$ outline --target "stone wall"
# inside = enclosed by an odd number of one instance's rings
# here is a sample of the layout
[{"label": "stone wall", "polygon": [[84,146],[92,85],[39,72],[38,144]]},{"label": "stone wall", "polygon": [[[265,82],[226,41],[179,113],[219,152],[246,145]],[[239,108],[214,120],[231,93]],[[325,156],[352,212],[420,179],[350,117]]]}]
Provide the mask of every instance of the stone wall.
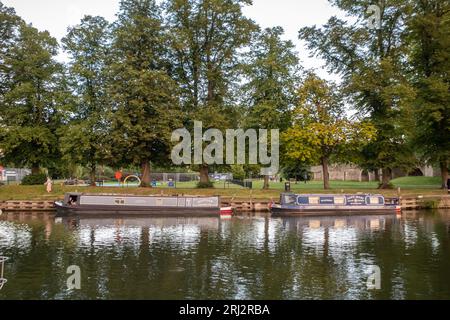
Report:
[{"label": "stone wall", "polygon": [[[368,172],[362,169],[355,165],[341,165],[338,164],[334,165],[330,165],[329,168],[330,180],[341,181],[376,181],[375,174],[374,172]],[[429,177],[436,177],[440,176],[440,170],[437,168],[429,166],[425,166],[423,167],[417,168],[424,176]],[[323,181],[323,171],[321,166],[315,166],[310,169],[313,174],[313,181]],[[392,172],[392,179],[408,176],[408,173],[401,169],[394,169]],[[380,178],[381,176],[381,169],[380,171]]]},{"label": "stone wall", "polygon": [[[371,172],[364,171],[356,165],[330,165],[329,170],[330,180],[341,181],[375,181],[375,174]],[[313,175],[313,180],[318,181],[323,181],[323,171],[321,166],[316,166],[311,168]]]}]

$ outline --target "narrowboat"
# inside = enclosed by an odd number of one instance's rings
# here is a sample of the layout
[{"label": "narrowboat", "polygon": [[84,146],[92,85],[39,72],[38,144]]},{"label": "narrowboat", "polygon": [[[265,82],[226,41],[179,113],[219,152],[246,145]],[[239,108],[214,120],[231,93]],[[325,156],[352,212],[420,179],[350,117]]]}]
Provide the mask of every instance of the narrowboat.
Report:
[{"label": "narrowboat", "polygon": [[67,193],[63,201],[56,201],[55,205],[58,215],[62,216],[71,215],[140,215],[163,216],[223,216],[232,215],[234,209],[230,208],[221,208],[221,200],[219,196],[207,197],[183,196],[147,196],[125,195],[103,194]]},{"label": "narrowboat", "polygon": [[271,211],[274,216],[280,216],[303,215],[311,216],[318,215],[333,215],[378,214],[387,214],[400,213],[401,209],[398,199],[387,199],[381,195],[364,194],[348,195],[342,195],[288,194],[281,194],[280,205],[271,205]]}]

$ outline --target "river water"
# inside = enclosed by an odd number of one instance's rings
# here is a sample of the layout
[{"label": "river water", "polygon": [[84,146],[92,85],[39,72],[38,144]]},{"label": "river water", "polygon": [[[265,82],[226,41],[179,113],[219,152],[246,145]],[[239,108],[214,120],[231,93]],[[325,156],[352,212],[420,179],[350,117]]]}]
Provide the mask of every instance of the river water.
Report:
[{"label": "river water", "polygon": [[[450,299],[450,211],[420,211],[405,213],[401,216],[367,216],[312,218],[271,218],[267,216],[239,216],[227,221],[214,218],[151,218],[59,219],[51,215],[4,215],[0,217],[0,254],[9,258],[4,267],[4,276],[8,281],[0,292],[1,299],[290,299]],[[67,284],[77,284],[75,271],[69,266],[78,266],[80,273],[80,289],[68,289]]]}]

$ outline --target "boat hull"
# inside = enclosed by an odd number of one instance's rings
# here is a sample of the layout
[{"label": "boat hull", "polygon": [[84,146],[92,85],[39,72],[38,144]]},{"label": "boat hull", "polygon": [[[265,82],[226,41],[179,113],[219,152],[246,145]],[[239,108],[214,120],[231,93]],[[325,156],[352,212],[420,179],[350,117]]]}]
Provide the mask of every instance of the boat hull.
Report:
[{"label": "boat hull", "polygon": [[102,205],[95,205],[71,207],[59,203],[55,203],[57,214],[61,216],[76,215],[93,215],[97,216],[102,215],[107,216],[116,215],[139,216],[154,216],[181,217],[185,216],[194,217],[216,217],[220,216],[220,208],[201,208],[157,207],[144,207],[126,206],[118,207]]}]

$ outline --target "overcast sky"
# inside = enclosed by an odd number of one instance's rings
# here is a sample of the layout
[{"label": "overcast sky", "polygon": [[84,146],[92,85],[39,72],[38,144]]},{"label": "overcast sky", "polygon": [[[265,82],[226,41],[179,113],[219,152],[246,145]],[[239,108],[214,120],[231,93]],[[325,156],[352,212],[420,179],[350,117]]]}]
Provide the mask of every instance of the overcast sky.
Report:
[{"label": "overcast sky", "polygon": [[[262,27],[282,26],[286,33],[285,38],[292,40],[296,45],[304,68],[315,68],[322,77],[336,79],[336,77],[330,77],[322,67],[323,63],[319,60],[309,58],[309,54],[297,37],[298,31],[302,26],[320,25],[325,23],[333,15],[343,16],[340,12],[329,4],[327,0],[253,0],[253,6],[244,8],[244,13],[255,21]],[[66,34],[67,27],[77,24],[84,15],[100,15],[110,21],[114,21],[119,5],[119,0],[0,0],[7,6],[15,8],[17,14],[40,30],[47,30],[59,40]],[[65,55],[61,54],[59,59],[66,60]]]}]

